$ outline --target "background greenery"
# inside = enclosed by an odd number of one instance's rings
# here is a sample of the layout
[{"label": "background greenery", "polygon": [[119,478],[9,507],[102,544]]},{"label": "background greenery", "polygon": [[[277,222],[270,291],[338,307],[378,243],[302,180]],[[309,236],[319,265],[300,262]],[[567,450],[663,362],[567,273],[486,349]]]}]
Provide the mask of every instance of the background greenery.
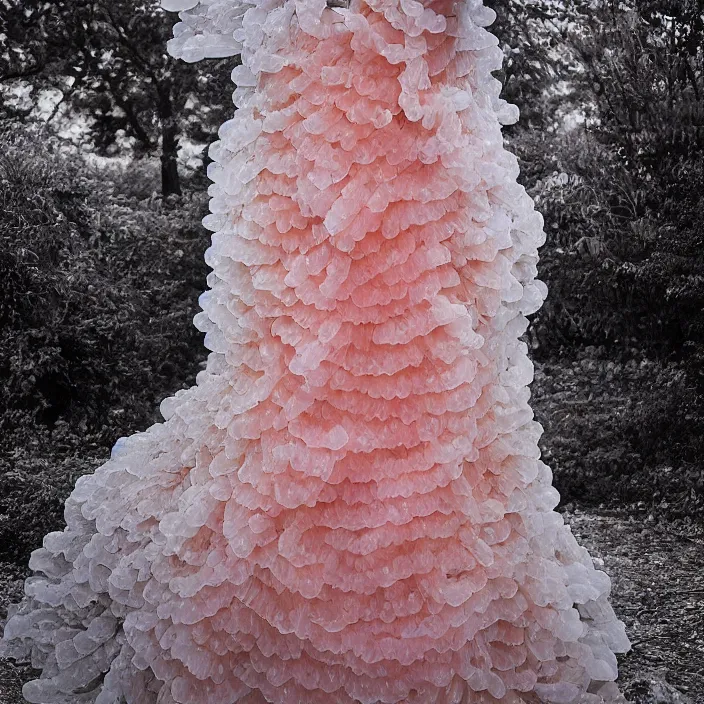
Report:
[{"label": "background greenery", "polygon": [[[203,62],[195,67],[173,62],[163,52],[173,21],[148,0],[137,6],[125,0],[0,0],[0,437],[0,560],[21,570],[44,533],[61,525],[62,502],[78,476],[101,464],[117,438],[155,422],[161,398],[192,383],[206,352],[191,321],[207,274],[202,258],[209,239],[200,222],[207,209],[205,158],[198,155],[187,164],[178,146],[211,142],[230,110],[227,62]],[[537,414],[546,427],[543,449],[565,503],[627,510],[677,520],[693,531],[704,514],[704,240],[704,32],[701,2],[570,2],[494,0],[500,19],[495,28],[506,51],[505,92],[522,110],[523,120],[506,134],[523,167],[522,180],[544,214],[548,239],[542,253],[541,276],[550,287],[550,298],[535,318],[529,337],[537,370],[534,397]]]}]

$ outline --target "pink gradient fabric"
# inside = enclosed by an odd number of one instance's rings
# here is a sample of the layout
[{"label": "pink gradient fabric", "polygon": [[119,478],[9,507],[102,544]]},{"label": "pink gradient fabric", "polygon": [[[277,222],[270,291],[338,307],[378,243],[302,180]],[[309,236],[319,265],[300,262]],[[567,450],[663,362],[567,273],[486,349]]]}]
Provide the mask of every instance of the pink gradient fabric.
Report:
[{"label": "pink gradient fabric", "polygon": [[66,504],[66,530],[48,535],[31,559],[24,603],[12,608],[1,653],[30,661],[43,673],[23,689],[27,701],[48,704],[592,704],[623,701],[616,687],[616,653],[629,649],[624,629],[608,603],[610,584],[553,509],[559,500],[537,445],[542,430],[528,406],[533,369],[521,337],[547,291],[535,276],[543,222],[518,180],[518,161],[504,149],[500,125],[517,119],[517,110],[499,99],[501,51],[487,28],[495,15],[478,0],[352,0],[349,8],[330,9],[323,0],[164,0],[164,7],[182,12],[169,50],[187,60],[241,54],[243,63],[234,70],[236,113],[211,149],[210,277],[196,322],[211,353],[196,386],[162,402],[164,422],[117,443],[109,462],[80,480]]}]

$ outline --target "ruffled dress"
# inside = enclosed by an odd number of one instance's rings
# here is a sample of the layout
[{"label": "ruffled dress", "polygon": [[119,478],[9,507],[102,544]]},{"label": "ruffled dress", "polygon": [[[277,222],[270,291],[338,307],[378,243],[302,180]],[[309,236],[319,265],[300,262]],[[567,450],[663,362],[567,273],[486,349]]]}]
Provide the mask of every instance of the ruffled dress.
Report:
[{"label": "ruffled dress", "polygon": [[169,51],[187,60],[242,55],[233,73],[237,110],[211,149],[211,212],[204,224],[215,233],[205,258],[212,269],[196,322],[211,353],[196,385],[162,402],[163,422],[117,443],[108,462],[78,482],[65,507],[66,529],[48,535],[31,559],[25,601],[11,609],[1,653],[30,661],[42,674],[23,688],[28,702],[55,704],[591,704],[618,702],[616,653],[628,650],[628,640],[608,601],[610,585],[554,509],[559,499],[537,445],[542,431],[528,404],[533,370],[522,336],[547,291],[535,276],[544,223],[518,179],[517,159],[503,148],[501,125],[517,120],[517,110],[499,99],[502,52],[488,27],[495,15],[478,0],[351,0],[349,8],[329,8],[324,0],[164,0],[165,8],[182,12]]}]

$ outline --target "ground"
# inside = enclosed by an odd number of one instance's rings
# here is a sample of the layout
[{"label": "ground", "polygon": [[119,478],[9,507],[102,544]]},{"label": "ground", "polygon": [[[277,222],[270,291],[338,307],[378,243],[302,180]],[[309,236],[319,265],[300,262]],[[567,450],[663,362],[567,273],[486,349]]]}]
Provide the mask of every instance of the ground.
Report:
[{"label": "ground", "polygon": [[617,614],[625,623],[632,646],[631,652],[622,657],[620,667],[622,690],[634,704],[679,704],[675,695],[652,697],[648,690],[668,691],[667,682],[695,704],[704,703],[704,550],[704,540],[683,534],[670,524],[610,514],[576,512],[568,514],[567,518],[579,542],[589,549],[597,564],[609,574],[612,580],[612,601]]},{"label": "ground", "polygon": [[[631,704],[704,704],[704,544],[703,539],[682,534],[669,523],[656,523],[650,518],[640,519],[609,513],[573,511],[565,515],[580,543],[589,549],[598,566],[610,575],[613,583],[612,598],[615,610],[624,621],[633,646],[631,652],[621,658],[621,685]],[[9,662],[0,660],[0,704],[21,704],[21,684],[28,671],[15,668]],[[0,580],[0,610],[21,594],[21,580],[16,567],[7,565]]]}]

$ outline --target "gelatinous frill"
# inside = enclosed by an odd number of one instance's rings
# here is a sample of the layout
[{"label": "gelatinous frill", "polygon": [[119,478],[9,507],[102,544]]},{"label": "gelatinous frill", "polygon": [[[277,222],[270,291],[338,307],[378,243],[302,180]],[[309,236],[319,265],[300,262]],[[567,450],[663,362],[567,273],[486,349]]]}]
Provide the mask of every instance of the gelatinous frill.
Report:
[{"label": "gelatinous frill", "polygon": [[50,534],[32,557],[25,601],[10,613],[3,654],[30,660],[43,674],[24,688],[29,702],[127,704],[593,704],[619,701],[615,653],[629,648],[623,627],[608,604],[609,582],[562,522],[549,470],[541,461],[528,387],[534,373],[521,338],[546,289],[535,277],[543,222],[518,180],[517,160],[503,148],[501,124],[517,119],[492,75],[503,55],[487,29],[494,15],[478,1],[352,0],[349,9],[329,9],[324,1],[164,0],[167,8],[183,10],[171,51],[189,60],[242,53],[242,65],[234,69],[236,113],[211,149],[211,213],[204,223],[215,232],[206,258],[212,269],[196,322],[212,352],[196,386],[162,402],[164,422],[118,443],[109,462],[79,481],[66,506],[66,530]]}]

